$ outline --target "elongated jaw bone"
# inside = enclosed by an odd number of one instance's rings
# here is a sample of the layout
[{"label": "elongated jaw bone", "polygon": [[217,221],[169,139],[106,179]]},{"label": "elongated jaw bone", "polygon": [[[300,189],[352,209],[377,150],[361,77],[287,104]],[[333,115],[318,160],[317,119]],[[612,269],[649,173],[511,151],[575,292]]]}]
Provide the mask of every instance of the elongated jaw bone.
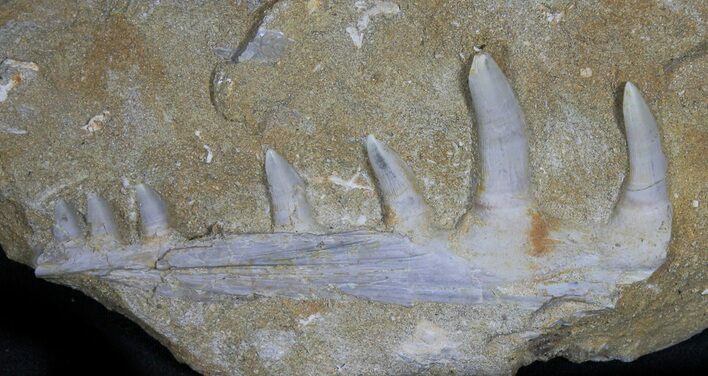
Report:
[{"label": "elongated jaw bone", "polygon": [[170,229],[167,205],[156,191],[144,185],[135,186],[143,241],[136,244],[123,244],[109,203],[92,192],[87,199],[86,227],[81,215],[63,199],[56,202],[54,234],[55,240],[37,260],[36,275],[58,281],[79,274],[150,290],[163,295],[200,299],[221,294],[242,297],[277,296],[296,299],[357,297],[386,303],[407,305],[423,302],[466,304],[493,304],[501,300],[511,300],[533,309],[553,299],[578,299],[601,306],[613,306],[618,286],[647,278],[664,260],[671,235],[671,211],[666,184],[667,167],[655,119],[635,85],[626,83],[623,107],[629,158],[629,173],[609,225],[577,225],[546,229],[529,193],[529,151],[524,116],[509,82],[491,56],[483,53],[474,57],[468,78],[479,135],[482,179],[478,193],[459,226],[451,231],[434,228],[430,211],[407,164],[391,149],[371,134],[365,140],[366,153],[376,180],[388,232],[361,232],[325,233],[308,202],[306,183],[287,160],[271,149],[265,152],[265,172],[271,201],[273,233],[228,235],[215,238],[183,240]]}]

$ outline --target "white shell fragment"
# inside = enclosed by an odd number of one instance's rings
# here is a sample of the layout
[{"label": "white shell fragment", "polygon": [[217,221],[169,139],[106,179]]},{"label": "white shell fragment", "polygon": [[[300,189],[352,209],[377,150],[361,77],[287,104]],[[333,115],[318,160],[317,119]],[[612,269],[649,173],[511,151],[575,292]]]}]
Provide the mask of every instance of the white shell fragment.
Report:
[{"label": "white shell fragment", "polygon": [[143,235],[148,238],[165,236],[169,234],[169,227],[168,214],[166,206],[159,194],[143,184],[140,184],[135,187],[136,197],[139,204],[139,208],[141,224]]},{"label": "white shell fragment", "polygon": [[[666,166],[656,122],[635,86],[629,82],[625,88],[624,110],[630,171],[610,224],[566,224],[543,217],[529,197],[528,147],[522,111],[506,78],[489,54],[476,55],[468,77],[479,133],[483,185],[469,213],[454,231],[430,231],[431,212],[416,188],[410,169],[395,153],[371,135],[366,138],[366,150],[381,196],[385,219],[393,232],[349,232],[322,234],[323,228],[314,221],[302,178],[288,162],[271,149],[265,153],[265,170],[272,206],[273,234],[236,234],[188,240],[169,237],[167,208],[157,192],[141,184],[135,187],[145,238],[161,237],[161,242],[146,241],[129,245],[114,243],[96,249],[85,245],[82,223],[78,215],[64,200],[57,201],[54,231],[56,240],[37,260],[36,276],[59,280],[66,274],[81,273],[165,295],[197,300],[225,295],[243,297],[276,296],[297,299],[355,297],[386,303],[407,305],[423,302],[466,304],[494,304],[505,300],[527,309],[536,309],[554,299],[580,300],[601,309],[615,305],[621,285],[645,279],[663,263],[671,234],[671,208],[667,197]],[[108,204],[96,195],[88,195],[88,216],[92,238],[118,237]]]},{"label": "white shell fragment", "polygon": [[416,190],[411,171],[399,157],[387,147],[376,139],[373,135],[369,135],[366,140],[366,147],[370,163],[374,172],[383,201],[385,219],[388,225],[395,229],[395,231],[413,236],[427,234],[430,221],[430,211],[423,198]]},{"label": "white shell fragment", "polygon": [[283,33],[277,30],[270,30],[263,27],[260,27],[251,41],[247,45],[244,51],[238,56],[232,55],[232,60],[239,63],[247,61],[270,64],[277,62],[286,51],[287,48],[293,41]]},{"label": "white shell fragment", "polygon": [[5,102],[8,98],[11,91],[25,82],[28,82],[32,80],[36,77],[39,68],[34,62],[24,62],[8,58],[0,62],[0,103]]},{"label": "white shell fragment", "polygon": [[105,237],[110,240],[118,240],[118,234],[117,227],[114,220],[113,214],[108,203],[101,197],[94,193],[89,193],[87,196],[87,222],[89,223],[92,237]]},{"label": "white shell fragment", "polygon": [[109,120],[110,115],[111,115],[109,111],[104,110],[102,113],[94,116],[83,126],[80,128],[90,133],[93,133],[101,130],[105,127]]},{"label": "white shell fragment", "polygon": [[311,209],[306,196],[306,188],[305,184],[293,167],[275,151],[270,149],[266,151],[265,164],[266,175],[268,183],[272,206],[272,214],[274,230],[278,232],[288,231],[293,232],[320,232],[320,227],[313,218]]},{"label": "white shell fragment", "polygon": [[378,1],[366,10],[365,4],[360,5],[355,4],[359,9],[360,12],[362,12],[355,26],[348,26],[345,30],[350,36],[354,45],[358,48],[362,47],[366,30],[371,20],[381,15],[385,17],[391,17],[400,14],[401,11],[399,6],[395,3],[388,1]]}]

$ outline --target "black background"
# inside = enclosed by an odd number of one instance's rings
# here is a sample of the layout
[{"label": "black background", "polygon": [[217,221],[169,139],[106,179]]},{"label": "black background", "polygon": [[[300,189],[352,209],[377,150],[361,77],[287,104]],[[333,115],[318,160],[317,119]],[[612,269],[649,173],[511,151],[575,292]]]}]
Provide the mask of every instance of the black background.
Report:
[{"label": "black background", "polygon": [[[136,324],[117,313],[109,311],[99,303],[74,290],[35,278],[32,269],[9,260],[0,251],[0,375],[113,374],[148,375],[197,375],[189,367],[176,361],[166,348],[146,333]],[[619,361],[574,363],[558,357],[548,362],[536,362],[519,370],[518,375],[610,375],[708,374],[708,331],[704,332],[680,344],[656,353],[650,354],[630,363],[624,363]]]}]

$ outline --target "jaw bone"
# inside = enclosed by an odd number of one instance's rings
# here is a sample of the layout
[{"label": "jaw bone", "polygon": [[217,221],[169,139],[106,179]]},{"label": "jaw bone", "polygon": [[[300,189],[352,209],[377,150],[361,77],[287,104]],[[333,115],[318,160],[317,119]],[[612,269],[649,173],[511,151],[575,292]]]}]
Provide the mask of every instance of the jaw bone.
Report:
[{"label": "jaw bone", "polygon": [[[636,87],[629,82],[625,88],[624,112],[631,170],[609,226],[564,227],[541,234],[540,244],[549,247],[543,252],[529,252],[534,246],[536,214],[529,196],[528,146],[523,116],[509,83],[493,59],[487,53],[475,56],[468,78],[479,130],[483,186],[461,227],[443,237],[430,232],[431,211],[424,201],[406,164],[391,150],[373,136],[366,137],[366,150],[381,196],[386,221],[394,232],[352,232],[322,234],[307,201],[305,184],[292,166],[272,150],[267,151],[265,167],[271,198],[274,234],[238,234],[215,238],[183,240],[172,237],[159,244],[148,242],[124,246],[116,243],[96,254],[86,246],[81,218],[71,206],[62,200],[56,203],[54,252],[71,256],[54,258],[49,251],[39,257],[36,275],[59,280],[63,274],[83,273],[171,296],[202,298],[209,294],[242,296],[333,297],[343,294],[394,304],[425,302],[476,304],[511,300],[533,310],[553,298],[581,299],[602,306],[613,305],[618,285],[644,279],[664,261],[671,230],[671,210],[666,190],[666,165],[655,120]],[[169,234],[167,208],[157,192],[141,184],[136,189],[145,240]],[[118,236],[107,204],[96,196],[89,196],[88,215],[92,237]]]}]

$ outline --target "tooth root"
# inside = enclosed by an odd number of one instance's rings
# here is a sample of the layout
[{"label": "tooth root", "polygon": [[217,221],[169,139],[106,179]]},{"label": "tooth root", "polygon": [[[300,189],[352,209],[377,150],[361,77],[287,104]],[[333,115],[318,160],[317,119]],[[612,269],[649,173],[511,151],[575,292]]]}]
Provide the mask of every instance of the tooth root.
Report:
[{"label": "tooth root", "polygon": [[139,206],[143,235],[147,237],[159,237],[168,235],[170,233],[167,208],[165,203],[157,192],[143,184],[140,184],[135,187],[136,195]]},{"label": "tooth root", "polygon": [[469,86],[478,127],[483,180],[477,201],[482,207],[511,207],[525,205],[528,199],[529,176],[528,171],[528,145],[525,133],[525,123],[523,114],[510,85],[498,66],[491,56],[482,52],[474,57],[469,74]]},{"label": "tooth root", "polygon": [[311,207],[307,201],[305,184],[296,171],[287,161],[276,152],[269,149],[266,153],[265,169],[271,198],[273,223],[275,231],[296,232],[317,232],[322,229],[313,218]]},{"label": "tooth root", "polygon": [[629,173],[622,196],[617,207],[619,211],[634,207],[644,207],[667,208],[669,204],[666,185],[667,163],[661,145],[657,124],[650,110],[636,86],[629,82],[625,85],[623,104],[623,111],[629,158]]},{"label": "tooth root", "polygon": [[92,237],[104,237],[113,240],[118,240],[118,233],[113,214],[107,201],[93,192],[87,195],[87,221],[90,226]]},{"label": "tooth root", "polygon": [[55,205],[54,217],[55,221],[53,231],[55,239],[59,242],[64,242],[72,240],[80,239],[84,237],[84,225],[79,215],[73,206],[62,199],[59,199]]},{"label": "tooth root", "polygon": [[416,237],[429,231],[430,221],[430,211],[423,198],[417,191],[410,169],[394,152],[376,139],[373,135],[368,135],[366,142],[367,154],[376,178],[378,187],[383,197],[384,213],[384,221],[396,231]]}]

